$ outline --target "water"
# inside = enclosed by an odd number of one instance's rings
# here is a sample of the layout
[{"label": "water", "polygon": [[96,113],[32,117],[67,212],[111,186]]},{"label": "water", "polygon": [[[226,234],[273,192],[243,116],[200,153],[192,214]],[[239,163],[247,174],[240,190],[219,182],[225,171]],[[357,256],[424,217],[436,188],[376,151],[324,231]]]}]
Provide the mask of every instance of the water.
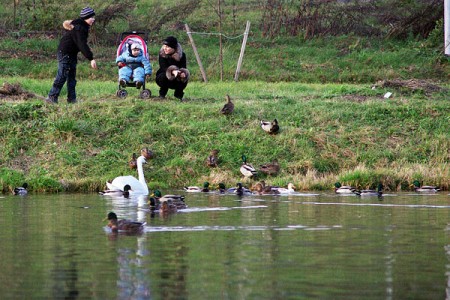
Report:
[{"label": "water", "polygon": [[[450,196],[445,193],[434,195],[401,194],[387,195],[381,200],[375,197],[361,198],[328,194],[285,196],[253,196],[240,199],[233,195],[191,194],[185,196],[190,209],[166,217],[149,214],[145,199],[116,199],[93,195],[29,195],[25,197],[5,196],[0,197],[0,294],[2,299],[237,299],[450,299],[450,256],[449,226]],[[106,231],[104,218],[109,211],[115,211],[120,218],[128,218],[147,222],[145,233],[137,236],[113,235]]]}]

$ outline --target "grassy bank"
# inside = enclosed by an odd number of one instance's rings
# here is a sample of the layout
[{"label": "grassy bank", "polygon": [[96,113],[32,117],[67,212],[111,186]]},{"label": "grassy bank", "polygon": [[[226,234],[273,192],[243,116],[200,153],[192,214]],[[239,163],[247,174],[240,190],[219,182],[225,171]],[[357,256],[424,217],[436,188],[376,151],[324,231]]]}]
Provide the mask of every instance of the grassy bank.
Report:
[{"label": "grassy bank", "polygon": [[[450,184],[449,154],[450,150],[450,118],[449,93],[444,91],[428,94],[425,90],[397,89],[386,87],[373,88],[368,84],[313,84],[255,81],[211,83],[191,82],[186,91],[189,101],[181,103],[172,98],[161,100],[140,100],[136,91],[129,89],[129,96],[124,100],[115,98],[116,84],[112,81],[80,80],[77,88],[81,102],[75,105],[66,105],[62,97],[60,105],[50,106],[35,98],[11,97],[0,99],[0,137],[2,146],[0,156],[0,182],[3,192],[7,192],[13,187],[27,180],[33,192],[51,191],[90,192],[104,189],[106,181],[123,174],[136,174],[126,165],[132,154],[146,145],[155,152],[155,158],[145,166],[145,175],[150,187],[168,188],[202,184],[205,180],[211,183],[225,182],[229,187],[242,180],[239,171],[241,154],[246,154],[249,162],[256,166],[278,159],[282,169],[278,176],[264,178],[269,184],[284,185],[291,181],[301,190],[330,190],[336,180],[360,187],[375,187],[380,180],[390,190],[409,190],[414,178],[449,190]],[[52,79],[39,80],[22,77],[2,77],[1,82],[20,83],[24,89],[45,97]],[[259,126],[259,119],[275,119],[279,120],[282,132],[275,136],[266,135]],[[235,113],[228,118],[218,114],[228,92],[236,106]],[[204,162],[211,149],[219,149],[220,165],[215,169],[207,168]],[[382,97],[387,91],[395,93],[389,100]],[[153,82],[148,85],[154,94],[158,92]]]},{"label": "grassy bank", "polygon": [[[255,35],[249,37],[239,78],[240,81],[293,82],[314,83],[342,83],[373,84],[380,80],[405,79],[426,79],[438,82],[449,82],[450,60],[443,56],[441,48],[431,47],[427,41],[395,41],[351,36],[331,37],[309,40],[305,40],[299,37],[286,37],[273,40],[259,38]],[[12,38],[5,35],[0,46],[0,68],[3,76],[18,76],[37,79],[50,79],[56,75],[56,52],[59,36],[52,36]],[[80,80],[99,80],[113,82],[117,81],[117,68],[114,62],[117,44],[91,44],[99,67],[98,72],[93,72],[81,55],[77,75]],[[195,35],[194,38],[208,81],[220,81],[219,41],[216,36]],[[223,81],[230,81],[234,78],[241,47],[242,39],[232,39],[223,41]],[[188,66],[191,72],[191,81],[202,81],[202,76],[192,48],[184,31],[172,32],[179,38],[188,57]],[[157,56],[163,37],[154,36],[148,44],[150,59],[155,70],[158,68]]]}]

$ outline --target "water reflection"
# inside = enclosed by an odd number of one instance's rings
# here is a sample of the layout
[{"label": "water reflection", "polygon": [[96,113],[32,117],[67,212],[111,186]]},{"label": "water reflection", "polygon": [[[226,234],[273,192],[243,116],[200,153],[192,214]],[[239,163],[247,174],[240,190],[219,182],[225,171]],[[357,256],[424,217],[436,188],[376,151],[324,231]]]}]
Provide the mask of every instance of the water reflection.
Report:
[{"label": "water reflection", "polygon": [[68,237],[57,237],[56,240],[67,242],[70,245],[61,246],[60,243],[55,243],[54,249],[51,251],[56,255],[54,255],[51,274],[53,283],[52,288],[53,294],[53,298],[75,299],[79,296],[78,285],[78,268],[76,247],[77,240],[76,236],[72,236]]},{"label": "water reflection", "polygon": [[145,248],[147,236],[136,237],[137,247],[123,248],[117,249],[118,257],[117,256],[118,268],[118,279],[117,283],[118,291],[118,299],[149,299],[150,295],[151,295],[147,271],[144,264],[144,257],[149,254]]},{"label": "water reflection", "polygon": [[[359,299],[362,291],[366,291],[365,299],[450,299],[450,252],[448,219],[450,208],[447,195],[420,196],[399,194],[395,196],[385,196],[384,200],[337,196],[331,193],[318,196],[238,196],[205,194],[186,196],[189,208],[167,217],[156,214],[152,216],[147,208],[146,197],[126,199],[84,195],[35,196],[28,195],[27,199],[7,198],[0,200],[0,226],[8,230],[1,230],[0,291],[2,298],[49,298],[147,299]],[[113,235],[104,232],[102,220],[109,211],[115,211],[120,217],[148,223],[143,234],[137,236]]]}]

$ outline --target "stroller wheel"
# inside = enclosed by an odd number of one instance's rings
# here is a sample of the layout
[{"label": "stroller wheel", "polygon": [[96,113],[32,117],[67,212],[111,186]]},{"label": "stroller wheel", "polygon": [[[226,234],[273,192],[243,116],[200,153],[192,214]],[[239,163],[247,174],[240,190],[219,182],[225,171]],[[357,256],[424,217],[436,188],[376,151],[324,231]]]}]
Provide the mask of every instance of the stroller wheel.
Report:
[{"label": "stroller wheel", "polygon": [[128,97],[127,96],[128,94],[126,90],[118,90],[116,93],[117,97],[122,98]]},{"label": "stroller wheel", "polygon": [[150,98],[151,95],[151,91],[147,89],[145,89],[141,91],[140,96],[142,99],[146,99]]}]

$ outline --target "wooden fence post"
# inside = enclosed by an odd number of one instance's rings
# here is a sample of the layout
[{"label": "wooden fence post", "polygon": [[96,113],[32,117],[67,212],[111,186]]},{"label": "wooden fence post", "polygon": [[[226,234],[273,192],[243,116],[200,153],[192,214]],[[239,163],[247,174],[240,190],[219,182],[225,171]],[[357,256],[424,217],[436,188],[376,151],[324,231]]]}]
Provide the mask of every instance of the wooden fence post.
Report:
[{"label": "wooden fence post", "polygon": [[187,33],[192,46],[196,57],[196,59],[200,69],[204,82],[207,82],[206,74],[202,65],[201,59],[200,58],[198,52],[191,34],[191,32],[188,25],[186,23],[185,25],[186,33]]},{"label": "wooden fence post", "polygon": [[237,67],[234,79],[236,81],[238,81],[238,79],[241,67],[244,54],[246,46],[246,44],[250,27],[250,23],[251,22],[247,21],[246,27],[242,44],[241,49],[240,55],[238,61]]}]

